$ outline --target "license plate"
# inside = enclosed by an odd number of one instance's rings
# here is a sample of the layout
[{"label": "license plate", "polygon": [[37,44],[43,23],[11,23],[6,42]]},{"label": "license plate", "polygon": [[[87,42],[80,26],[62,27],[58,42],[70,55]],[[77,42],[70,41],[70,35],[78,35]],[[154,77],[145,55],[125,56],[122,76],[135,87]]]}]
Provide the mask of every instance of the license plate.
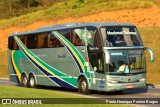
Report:
[{"label": "license plate", "polygon": [[129,85],[125,88],[133,88],[133,86],[131,85]]}]

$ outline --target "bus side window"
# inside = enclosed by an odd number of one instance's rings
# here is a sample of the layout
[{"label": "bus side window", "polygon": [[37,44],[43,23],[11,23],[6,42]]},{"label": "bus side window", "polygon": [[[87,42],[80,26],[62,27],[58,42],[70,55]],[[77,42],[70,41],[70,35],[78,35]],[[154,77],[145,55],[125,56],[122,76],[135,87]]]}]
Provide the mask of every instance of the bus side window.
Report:
[{"label": "bus side window", "polygon": [[71,34],[72,36],[72,41],[71,41],[73,45],[76,45],[76,37],[77,35],[73,30]]},{"label": "bus side window", "polygon": [[61,47],[62,45],[58,39],[52,34],[50,32],[49,37],[49,44],[50,46],[48,47]]},{"label": "bus side window", "polygon": [[101,39],[98,34],[98,31],[96,31],[94,38],[94,45],[93,43],[94,47],[102,48],[102,43]]},{"label": "bus side window", "polygon": [[46,33],[39,33],[38,36],[38,48],[47,48],[48,46],[48,34]]},{"label": "bus side window", "polygon": [[75,46],[84,46],[85,45],[83,40],[81,39],[77,36],[76,35]]},{"label": "bus side window", "polygon": [[26,36],[21,36],[19,37],[23,44],[26,46]]},{"label": "bus side window", "polygon": [[59,32],[62,34],[60,35],[64,36],[67,40],[71,42],[71,30],[64,30]]},{"label": "bus side window", "polygon": [[69,41],[71,41],[71,32],[70,31],[64,34],[62,35]]},{"label": "bus side window", "polygon": [[13,37],[9,37],[8,40],[8,48],[12,50],[13,48]]},{"label": "bus side window", "polygon": [[27,44],[26,45],[28,49],[32,49],[37,48],[37,35],[35,34],[31,34],[33,35],[27,35]]},{"label": "bus side window", "polygon": [[84,46],[85,45],[84,40],[80,39],[79,37],[74,30],[73,30],[71,34],[72,40],[73,41],[71,41],[74,46]]},{"label": "bus side window", "polygon": [[15,37],[10,37],[9,40],[9,44],[8,42],[9,46],[9,49],[14,50],[18,50],[19,48],[19,47],[14,38]]}]

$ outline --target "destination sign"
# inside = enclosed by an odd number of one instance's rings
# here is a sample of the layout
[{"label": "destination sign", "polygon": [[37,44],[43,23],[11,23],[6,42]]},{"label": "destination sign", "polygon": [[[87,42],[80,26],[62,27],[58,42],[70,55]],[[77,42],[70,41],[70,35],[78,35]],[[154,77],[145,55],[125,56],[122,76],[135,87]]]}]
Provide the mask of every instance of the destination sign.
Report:
[{"label": "destination sign", "polygon": [[107,34],[110,35],[124,35],[122,34],[131,35],[137,35],[137,33],[135,32],[129,32],[123,31],[119,32],[115,31],[111,32],[112,31],[107,31]]}]

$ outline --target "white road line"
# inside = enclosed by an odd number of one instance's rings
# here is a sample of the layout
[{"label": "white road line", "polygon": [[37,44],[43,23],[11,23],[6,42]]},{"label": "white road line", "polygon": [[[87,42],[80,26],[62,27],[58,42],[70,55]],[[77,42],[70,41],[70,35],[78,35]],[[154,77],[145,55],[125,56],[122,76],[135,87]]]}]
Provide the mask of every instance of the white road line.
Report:
[{"label": "white road line", "polygon": [[11,83],[10,81],[0,81],[0,83],[8,82]]},{"label": "white road line", "polygon": [[5,80],[7,80],[8,79],[9,81],[9,78],[0,78],[0,79]]}]

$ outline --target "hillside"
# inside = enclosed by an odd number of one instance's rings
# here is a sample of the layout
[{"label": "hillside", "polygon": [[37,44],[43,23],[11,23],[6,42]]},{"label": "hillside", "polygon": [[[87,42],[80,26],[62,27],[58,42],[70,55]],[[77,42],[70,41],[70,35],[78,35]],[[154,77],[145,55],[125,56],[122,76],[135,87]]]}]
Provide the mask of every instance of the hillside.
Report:
[{"label": "hillside", "polygon": [[135,24],[139,29],[145,46],[152,48],[154,50],[156,61],[155,59],[155,63],[150,63],[149,60],[149,55],[147,52],[147,70],[148,76],[147,78],[149,83],[151,83],[160,84],[160,78],[157,76],[160,76],[159,71],[160,73],[160,68],[156,67],[160,65],[160,60],[159,56],[160,48],[159,44],[157,40],[160,39],[160,27],[160,1],[158,0],[103,0],[67,0],[64,2],[58,2],[53,6],[45,10],[40,10],[40,11],[5,20],[1,20],[0,23],[0,44],[0,52],[1,50],[0,59],[1,60],[0,67],[1,71],[0,72],[0,77],[5,77],[8,75],[6,71],[7,71],[7,56],[6,52],[7,48],[7,38],[9,34],[16,31],[20,32],[24,31],[33,30],[43,26],[69,22],[104,22],[108,21],[123,22],[127,22]]},{"label": "hillside", "polygon": [[[84,16],[86,16],[94,14],[98,14],[104,12],[110,12],[120,10],[133,10],[128,13],[124,14],[122,18],[129,17],[131,17],[135,19],[140,18],[140,17],[135,14],[134,16],[129,16],[129,13],[133,13],[135,12],[134,9],[144,9],[153,7],[159,7],[160,5],[160,4],[159,0],[65,0],[61,2],[58,2],[54,5],[44,10],[41,10],[36,12],[32,12],[26,15],[22,15],[17,17],[14,17],[8,20],[2,20],[0,21],[0,25],[4,25],[2,26],[0,26],[0,29],[2,29],[13,26],[26,27],[24,26],[29,25],[40,20],[46,21],[51,20],[55,22],[57,22],[57,20],[62,19],[69,18],[78,19]],[[113,21],[119,19],[117,18],[121,18],[119,16],[115,14],[114,15],[115,18],[112,18],[112,16],[110,20],[110,17],[102,18],[101,21]],[[139,23],[145,21],[145,19],[143,19],[139,21]],[[99,21],[97,20],[91,20],[94,21]],[[126,21],[130,21],[128,20],[123,20]],[[149,12],[151,11],[153,10],[149,10]],[[158,14],[154,14],[154,16],[156,15]],[[78,21],[82,21],[84,20],[80,20]],[[150,20],[150,19],[151,18],[147,19]]]},{"label": "hillside", "polygon": [[8,19],[14,17],[18,17],[18,16],[27,14],[32,12],[36,12],[37,11],[46,9],[52,6],[58,2],[63,1],[65,0],[0,0],[0,10],[2,14],[0,14],[0,20],[4,19]]},{"label": "hillside", "polygon": [[[12,18],[16,21],[12,21],[12,19],[3,21],[5,20],[0,21],[0,25],[3,25],[0,31],[0,37],[1,35],[0,44],[0,49],[5,50],[7,50],[7,36],[12,33],[16,31],[20,32],[24,31],[33,30],[38,28],[42,26],[45,26],[55,24],[71,22],[106,22],[110,21],[121,22],[127,22],[135,24],[138,27],[156,26],[160,26],[160,7],[153,5],[153,6],[148,8],[142,9],[144,8],[132,9],[126,10],[128,9],[126,9],[114,11],[105,11],[89,15],[82,16],[78,18],[76,17],[59,18],[57,21],[57,19],[39,20],[38,19],[36,20],[37,17],[35,17],[35,19],[36,21],[28,25],[25,25],[26,22],[30,20],[31,19],[24,19],[24,23],[23,24],[23,19],[22,20],[20,16],[16,19]],[[2,24],[6,22],[8,24]],[[25,17],[29,17],[27,16],[22,16]],[[21,21],[22,21],[22,22],[18,22]]]}]

